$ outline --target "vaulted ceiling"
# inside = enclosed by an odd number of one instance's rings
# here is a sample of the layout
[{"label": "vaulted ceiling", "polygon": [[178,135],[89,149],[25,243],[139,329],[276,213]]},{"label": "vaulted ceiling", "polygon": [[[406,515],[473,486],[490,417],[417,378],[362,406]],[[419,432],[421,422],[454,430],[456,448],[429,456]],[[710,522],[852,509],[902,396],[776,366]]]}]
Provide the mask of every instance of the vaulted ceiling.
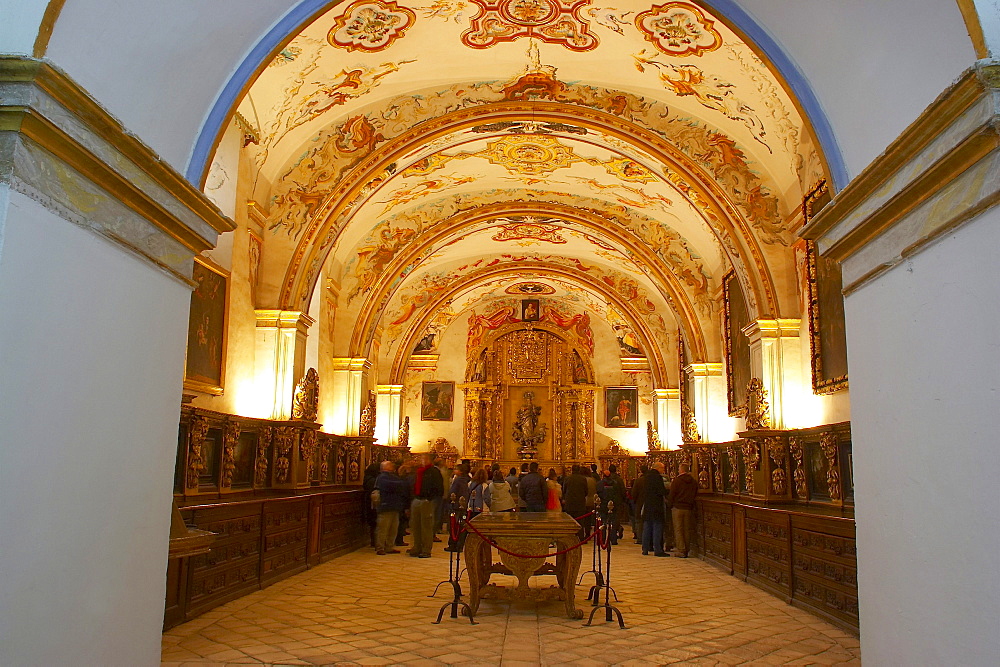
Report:
[{"label": "vaulted ceiling", "polygon": [[792,247],[803,194],[826,174],[808,123],[764,58],[723,20],[696,2],[617,2],[612,9],[587,0],[431,0],[393,2],[361,0],[335,6],[283,45],[245,93],[237,109],[255,143],[248,146],[255,171],[253,195],[267,216],[262,288],[257,306],[306,309],[322,276],[338,287],[338,345],[345,356],[364,356],[378,335],[385,360],[403,359],[428,326],[488,301],[510,299],[509,286],[534,278],[597,319],[627,318],[654,358],[662,358],[671,333],[681,331],[697,360],[718,360],[722,351],[718,294],[724,274],[734,271],[755,317],[799,317]]}]

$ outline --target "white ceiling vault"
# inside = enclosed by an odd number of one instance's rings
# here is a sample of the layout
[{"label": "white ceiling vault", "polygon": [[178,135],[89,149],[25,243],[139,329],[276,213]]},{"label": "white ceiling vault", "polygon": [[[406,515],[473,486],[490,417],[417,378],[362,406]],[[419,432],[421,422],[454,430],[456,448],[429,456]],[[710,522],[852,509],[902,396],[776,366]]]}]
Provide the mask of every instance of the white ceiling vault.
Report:
[{"label": "white ceiling vault", "polygon": [[828,174],[812,130],[788,90],[751,45],[699,2],[623,2],[605,6],[593,0],[360,0],[332,7],[284,44],[244,93],[237,110],[257,140],[247,147],[255,173],[252,197],[268,217],[259,307],[306,309],[322,276],[339,287],[337,354],[365,357],[375,341],[385,363],[404,358],[427,330],[487,302],[510,300],[509,286],[532,279],[596,319],[631,327],[654,361],[667,358],[667,340],[680,331],[699,361],[721,358],[719,291],[723,275],[734,270],[756,317],[798,317],[793,245],[803,194]]}]

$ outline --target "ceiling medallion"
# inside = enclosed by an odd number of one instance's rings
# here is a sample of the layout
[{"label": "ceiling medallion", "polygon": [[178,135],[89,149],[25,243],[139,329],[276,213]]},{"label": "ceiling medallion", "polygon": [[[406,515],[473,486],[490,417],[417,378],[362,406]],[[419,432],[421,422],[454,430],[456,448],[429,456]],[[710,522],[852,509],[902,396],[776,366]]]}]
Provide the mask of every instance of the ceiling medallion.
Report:
[{"label": "ceiling medallion", "polygon": [[536,282],[522,282],[510,286],[504,291],[509,294],[525,294],[534,295],[551,294],[555,293],[555,289],[548,285]]},{"label": "ceiling medallion", "polygon": [[525,217],[521,219],[510,219],[507,223],[499,225],[499,230],[491,239],[495,241],[508,241],[529,240],[542,241],[555,244],[564,244],[568,242],[559,232],[561,228],[546,221],[540,221],[531,217]]},{"label": "ceiling medallion", "polygon": [[350,5],[341,16],[337,18],[328,35],[328,42],[333,46],[353,51],[357,50],[372,53],[384,50],[403,35],[408,28],[412,26],[416,19],[415,12],[405,7],[400,7],[395,1],[371,0],[360,0]]},{"label": "ceiling medallion", "polygon": [[636,16],[635,25],[644,34],[645,38],[666,54],[676,56],[694,55],[699,56],[719,48],[722,44],[722,37],[714,27],[714,22],[706,17],[699,8],[691,4],[680,2],[672,2],[661,5],[653,5],[651,9]]},{"label": "ceiling medallion", "polygon": [[472,48],[488,48],[498,43],[511,42],[522,37],[533,37],[548,43],[560,44],[573,51],[588,51],[598,47],[599,39],[589,32],[589,22],[580,16],[580,12],[591,0],[469,0],[479,8],[477,15],[470,20],[470,28],[463,33],[461,42]]},{"label": "ceiling medallion", "polygon": [[572,147],[564,145],[552,136],[538,135],[510,135],[487,143],[487,149],[474,154],[494,164],[501,165],[513,174],[533,175],[548,174],[560,168],[570,167],[577,162],[586,160],[574,153]]}]

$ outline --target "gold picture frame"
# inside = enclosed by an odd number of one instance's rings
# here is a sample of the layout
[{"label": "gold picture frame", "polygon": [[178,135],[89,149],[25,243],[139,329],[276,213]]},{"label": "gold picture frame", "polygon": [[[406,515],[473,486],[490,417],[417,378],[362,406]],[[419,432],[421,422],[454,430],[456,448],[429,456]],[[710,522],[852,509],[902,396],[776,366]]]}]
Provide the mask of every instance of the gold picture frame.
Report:
[{"label": "gold picture frame", "polygon": [[726,365],[728,416],[736,416],[739,409],[747,402],[747,387],[752,375],[749,340],[742,330],[750,323],[749,310],[745,297],[737,280],[735,272],[731,271],[723,277],[724,334],[723,339]]}]

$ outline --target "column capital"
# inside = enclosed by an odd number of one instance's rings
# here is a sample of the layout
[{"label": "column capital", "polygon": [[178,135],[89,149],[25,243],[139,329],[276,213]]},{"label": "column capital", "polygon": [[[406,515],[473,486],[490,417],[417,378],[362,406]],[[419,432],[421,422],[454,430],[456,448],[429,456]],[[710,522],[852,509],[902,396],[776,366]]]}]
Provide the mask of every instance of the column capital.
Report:
[{"label": "column capital", "polygon": [[364,371],[368,370],[372,367],[372,363],[368,358],[335,357],[330,360],[331,364],[331,368],[335,371]]},{"label": "column capital", "polygon": [[702,377],[721,376],[724,372],[724,365],[720,362],[700,362],[688,364],[684,369],[685,372],[695,377]]},{"label": "column capital", "polygon": [[652,391],[655,398],[659,400],[678,399],[680,398],[680,388],[665,388],[663,389],[653,389]]},{"label": "column capital", "polygon": [[791,338],[798,337],[801,324],[801,319],[793,318],[785,319],[759,319],[752,322],[741,330],[752,341],[769,338]]},{"label": "column capital", "polygon": [[376,391],[377,395],[382,395],[397,396],[401,394],[404,388],[404,385],[376,385]]},{"label": "column capital", "polygon": [[255,310],[256,322],[257,328],[296,329],[303,333],[306,333],[315,320],[303,311],[288,311],[268,309]]}]

